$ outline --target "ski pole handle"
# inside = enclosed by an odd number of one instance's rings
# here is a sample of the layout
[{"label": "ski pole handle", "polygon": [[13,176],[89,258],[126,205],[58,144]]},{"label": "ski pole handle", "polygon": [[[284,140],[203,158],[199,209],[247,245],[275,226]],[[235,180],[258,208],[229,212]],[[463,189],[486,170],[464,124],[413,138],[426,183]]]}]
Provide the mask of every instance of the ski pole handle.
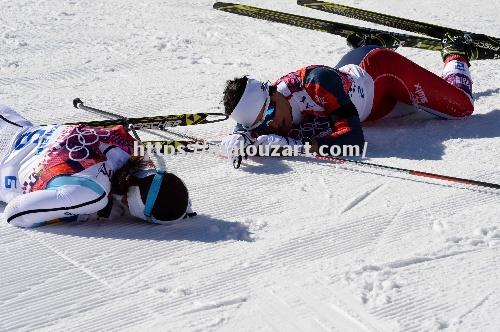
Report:
[{"label": "ski pole handle", "polygon": [[134,137],[140,142],[141,140],[138,134],[134,128],[128,123],[128,119],[125,117],[119,115],[94,108],[84,105],[80,98],[75,98],[73,101],[73,107],[81,109],[87,111],[106,115],[112,117],[117,118],[122,120],[122,124],[126,127],[127,130],[131,131]]},{"label": "ski pole handle", "polygon": [[99,109],[84,105],[83,101],[79,98],[75,98],[73,101],[73,106],[76,108],[91,112],[98,113],[96,114],[106,115],[116,119],[125,119],[127,118],[118,114],[109,112]]}]

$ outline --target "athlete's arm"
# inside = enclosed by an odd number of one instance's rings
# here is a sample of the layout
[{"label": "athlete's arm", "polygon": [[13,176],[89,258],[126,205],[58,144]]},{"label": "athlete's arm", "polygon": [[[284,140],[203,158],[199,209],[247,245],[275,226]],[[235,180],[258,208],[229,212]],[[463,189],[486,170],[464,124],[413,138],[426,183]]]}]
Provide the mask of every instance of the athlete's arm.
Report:
[{"label": "athlete's arm", "polygon": [[344,83],[339,73],[332,68],[322,66],[318,66],[311,69],[307,70],[303,80],[304,87],[309,96],[319,105],[323,107],[327,116],[331,114],[340,113],[346,113],[344,114],[340,114],[341,117],[346,117],[357,113],[355,108],[348,94],[344,90]]},{"label": "athlete's arm", "polygon": [[333,132],[327,136],[319,137],[313,140],[312,144],[313,148],[310,150],[313,152],[319,152],[319,147],[324,146],[323,151],[330,151],[333,146],[338,146],[338,150],[334,151],[344,151],[347,146],[359,147],[359,151],[362,152],[365,141],[361,124],[358,116],[355,115],[345,119],[339,120],[332,124]]}]

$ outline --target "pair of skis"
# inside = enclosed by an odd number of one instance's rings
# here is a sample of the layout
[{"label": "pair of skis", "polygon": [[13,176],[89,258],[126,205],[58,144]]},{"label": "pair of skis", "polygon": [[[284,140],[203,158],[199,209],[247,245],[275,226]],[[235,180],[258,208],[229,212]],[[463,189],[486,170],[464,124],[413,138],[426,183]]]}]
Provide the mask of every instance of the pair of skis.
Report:
[{"label": "pair of skis", "polygon": [[442,47],[441,40],[447,32],[455,36],[462,36],[469,43],[473,53],[470,60],[500,59],[500,39],[482,34],[473,33],[393,16],[346,6],[324,1],[298,0],[297,4],[306,7],[366,21],[425,35],[425,37],[368,28],[298,15],[256,7],[240,4],[217,2],[213,5],[215,9],[231,13],[285,24],[333,34],[346,37],[354,33],[370,36],[375,36],[379,34],[391,34],[395,39],[394,48],[400,46],[439,51]]}]

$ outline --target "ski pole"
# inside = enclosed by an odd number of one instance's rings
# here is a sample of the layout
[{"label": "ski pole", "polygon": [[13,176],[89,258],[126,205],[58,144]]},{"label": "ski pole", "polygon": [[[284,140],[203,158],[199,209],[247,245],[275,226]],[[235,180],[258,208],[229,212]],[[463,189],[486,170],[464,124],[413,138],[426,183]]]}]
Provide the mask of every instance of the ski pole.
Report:
[{"label": "ski pole", "polygon": [[73,105],[75,108],[79,108],[89,112],[100,113],[117,118],[123,120],[125,127],[132,132],[133,136],[140,142],[141,142],[141,140],[135,129],[129,125],[127,118],[117,115],[112,115],[105,111],[103,111],[90,107],[85,106],[81,100],[81,99],[77,98],[73,100]]},{"label": "ski pole", "polygon": [[366,167],[376,168],[389,170],[401,173],[404,173],[416,176],[436,179],[446,181],[471,185],[483,187],[496,189],[500,189],[500,184],[469,179],[434,173],[402,168],[372,163],[361,161],[353,160],[340,157],[320,156],[316,156],[313,158],[320,160],[330,161],[336,163],[348,163],[355,164],[359,166]]}]

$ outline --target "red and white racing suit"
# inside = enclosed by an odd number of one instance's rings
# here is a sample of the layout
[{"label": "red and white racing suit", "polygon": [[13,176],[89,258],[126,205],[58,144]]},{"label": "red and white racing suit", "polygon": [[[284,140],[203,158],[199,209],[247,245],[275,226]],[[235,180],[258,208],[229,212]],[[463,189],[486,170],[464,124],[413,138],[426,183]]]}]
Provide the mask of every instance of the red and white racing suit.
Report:
[{"label": "red and white racing suit", "polygon": [[[379,119],[390,114],[398,101],[447,119],[456,119],[466,117],[473,113],[472,84],[467,63],[461,59],[453,59],[445,64],[442,78],[434,74],[392,50],[372,47],[370,51],[364,54],[352,63],[345,60],[340,68],[317,65],[308,66],[283,76],[274,83],[278,91],[288,99],[292,109],[293,127],[288,136],[295,139],[315,139],[319,145],[363,145],[364,137],[360,122]],[[265,131],[252,133],[254,137],[270,133]],[[240,132],[243,128],[237,125],[236,132]],[[360,53],[358,49],[352,51]]]}]

